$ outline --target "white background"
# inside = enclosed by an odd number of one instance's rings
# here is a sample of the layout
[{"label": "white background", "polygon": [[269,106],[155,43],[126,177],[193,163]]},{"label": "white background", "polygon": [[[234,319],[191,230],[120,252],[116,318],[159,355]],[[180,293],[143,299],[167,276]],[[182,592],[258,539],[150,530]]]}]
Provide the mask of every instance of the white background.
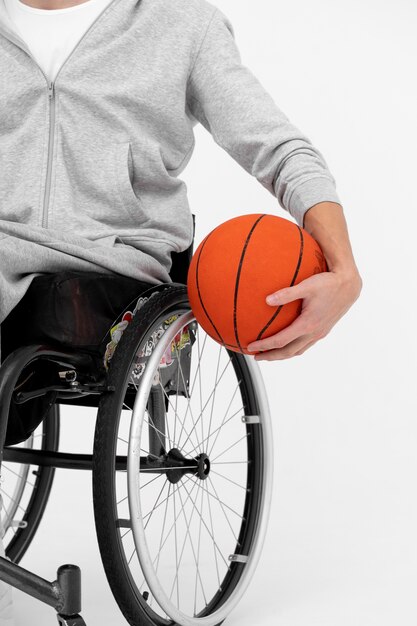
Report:
[{"label": "white background", "polygon": [[[261,364],[274,423],[275,447],[275,485],[270,524],[263,556],[247,595],[226,623],[232,625],[293,626],[417,626],[417,522],[416,277],[416,126],[417,96],[415,74],[417,9],[413,0],[329,0],[277,2],[270,0],[217,0],[216,4],[231,19],[244,64],[249,66],[293,123],[301,129],[322,152],[336,180],[348,223],[354,253],[364,284],[361,297],[328,336],[297,358]],[[107,584],[100,561],[93,523],[90,474],[58,470],[48,510],[22,565],[53,581],[57,566],[68,561],[79,564],[83,575],[83,614],[88,626],[125,625]],[[193,158],[182,176],[188,185],[190,205],[197,218],[196,246],[219,222],[244,213],[269,212],[291,219],[275,199],[222,150],[202,126],[195,128],[197,143]],[[63,449],[90,452],[94,415],[81,408],[64,410]],[[56,624],[54,610],[14,590],[18,626]]]}]

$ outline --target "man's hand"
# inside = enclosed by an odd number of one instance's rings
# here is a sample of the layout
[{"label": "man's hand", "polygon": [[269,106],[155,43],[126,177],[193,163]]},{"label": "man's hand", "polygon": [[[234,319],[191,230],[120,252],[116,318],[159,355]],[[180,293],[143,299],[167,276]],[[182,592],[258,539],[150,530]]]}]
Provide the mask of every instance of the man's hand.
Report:
[{"label": "man's hand", "polygon": [[333,202],[321,202],[308,209],[305,214],[303,226],[320,245],[325,257],[329,271],[316,274],[295,285],[271,294],[278,297],[274,307],[302,298],[302,311],[293,323],[278,333],[268,338],[250,343],[247,348],[254,351],[263,350],[267,353],[254,356],[256,360],[281,360],[301,354],[319,340],[326,336],[339,319],[345,314],[359,296],[362,288],[362,281],[354,259],[342,206]]},{"label": "man's hand", "polygon": [[[330,271],[313,275],[296,285],[276,291],[268,296],[266,301],[274,307],[280,306],[297,299],[302,299],[302,311],[294,322],[278,333],[265,339],[254,342],[248,345],[247,349],[255,352],[260,350],[268,352],[254,356],[256,360],[282,360],[301,354],[321,339],[325,337],[336,323],[349,309],[359,296],[362,288],[362,280],[357,272],[345,274],[341,272]],[[271,296],[275,298],[273,303],[269,301]]]}]

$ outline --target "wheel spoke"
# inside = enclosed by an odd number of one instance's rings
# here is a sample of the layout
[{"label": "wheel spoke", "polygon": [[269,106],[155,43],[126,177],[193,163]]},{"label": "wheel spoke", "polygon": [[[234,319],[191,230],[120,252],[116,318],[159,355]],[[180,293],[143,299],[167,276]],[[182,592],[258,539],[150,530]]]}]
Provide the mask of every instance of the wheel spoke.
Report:
[{"label": "wheel spoke", "polygon": [[[238,414],[243,412],[243,407],[239,407],[239,408],[236,412],[231,415],[227,421],[223,423],[201,442],[199,443],[201,444],[209,440],[209,438],[215,434],[215,433],[220,431],[224,426]],[[191,457],[191,454],[197,449],[195,448],[186,454]],[[214,446],[214,443],[211,449],[211,450],[207,453],[209,457]]]},{"label": "wheel spoke", "polygon": [[[162,487],[160,491],[156,501],[151,511],[143,517],[144,520],[147,516],[149,518],[148,519],[144,527],[146,530],[147,525],[149,522],[153,514],[158,507],[166,501],[164,499],[158,506],[158,502],[161,496],[163,491],[165,488],[167,484],[167,482],[165,482]],[[171,497],[168,494],[167,498]]]},{"label": "wheel spoke", "polygon": [[[210,400],[213,394],[214,392],[215,394],[215,388],[211,393],[206,402],[191,432],[193,432],[194,429],[201,418],[202,418],[203,412]],[[231,362],[230,360],[229,360],[222,373],[217,384],[218,385],[219,384],[227,369]],[[184,447],[188,440],[188,437],[187,439],[182,446],[184,449]]]},{"label": "wheel spoke", "polygon": [[211,408],[209,424],[208,429],[208,438],[210,438],[211,434],[212,417],[213,417],[214,404],[216,395],[217,387],[217,378],[219,367],[221,352],[222,348],[220,345],[218,348],[218,356],[215,380],[213,399]]},{"label": "wheel spoke", "polygon": [[178,447],[180,448],[181,435],[185,429],[184,425],[185,421],[185,417],[186,417],[189,411],[193,423],[193,427],[190,432],[190,433],[186,433],[187,437],[186,441],[189,440],[192,432],[195,430],[197,421],[194,418],[191,408],[190,396],[188,394],[184,378],[182,374],[182,369],[180,365],[180,359],[178,358],[179,367],[182,376],[184,389],[186,393],[187,405],[187,410],[185,414],[184,421],[181,426],[180,433],[178,437]]},{"label": "wheel spoke", "polygon": [[237,486],[245,491],[245,492],[248,491],[247,487],[236,482],[230,479],[223,474],[215,471],[211,469],[210,472],[211,474],[215,474],[222,477],[223,478],[229,482]]},{"label": "wheel spoke", "polygon": [[[200,339],[200,334],[198,331],[197,336],[197,341],[199,357],[198,368],[197,367],[199,374],[199,388],[200,414],[202,413],[202,408],[203,404],[202,397],[202,384],[201,377],[200,358],[201,360],[200,353],[200,349],[199,351],[200,344],[199,337]],[[204,432],[204,421],[202,418],[201,423],[202,439],[201,443],[205,441]]]},{"label": "wheel spoke", "polygon": [[[200,366],[202,358],[202,355],[204,351],[208,335],[206,333],[203,344],[203,348],[201,349],[201,353],[199,350],[198,357],[198,364],[193,383],[191,390],[191,396],[196,382],[197,375],[198,373],[200,380],[201,378],[201,370]],[[198,347],[199,345],[199,333],[197,330],[197,335]]]},{"label": "wheel spoke", "polygon": [[212,463],[213,463],[231,449],[239,443],[239,442],[248,437],[248,435],[247,433],[238,440],[232,444],[226,449],[221,453],[214,458],[211,462]]},{"label": "wheel spoke", "polygon": [[[247,465],[251,462],[249,461],[229,461],[227,462],[216,462],[216,465],[223,465],[228,464],[226,465],[235,464],[245,464]],[[211,461],[211,465],[213,465],[213,461]]]},{"label": "wheel spoke", "polygon": [[[203,518],[201,517],[203,523],[215,546],[219,552],[227,567],[229,566],[220,549],[211,532]],[[188,491],[184,485],[183,486],[184,488],[188,495]],[[192,503],[195,508],[197,508],[193,501]]]},{"label": "wheel spoke", "polygon": [[[2,466],[5,470],[6,469],[15,475],[20,479],[21,479],[23,475],[21,474],[19,474],[10,468],[5,464],[3,462]],[[25,482],[25,483],[31,485],[29,486],[35,487],[34,483],[30,482],[27,478]]]},{"label": "wheel spoke", "polygon": [[162,542],[166,521],[168,508],[169,498],[171,487],[171,482],[169,485],[168,496],[166,500],[165,512],[164,516],[163,525],[161,533],[161,537],[159,547],[158,554],[158,558],[156,566],[156,572],[158,571],[161,549]]},{"label": "wheel spoke", "polygon": [[[187,528],[187,535],[189,538],[190,543],[194,559],[196,566],[196,576],[198,576],[203,594],[205,603],[207,604],[207,600],[204,592],[204,588],[202,582],[199,568],[198,559],[196,556],[193,542],[191,537],[189,525],[190,524],[187,520],[184,510],[184,505],[182,499],[181,494],[179,490],[177,490],[181,501],[182,509]],[[199,513],[200,517],[200,526],[203,519],[201,513]],[[195,509],[198,511],[197,507],[193,503],[194,506],[193,513]],[[198,486],[201,488],[201,485]]]},{"label": "wheel spoke", "polygon": [[[178,416],[178,398],[179,396],[177,392],[175,395],[175,402],[174,417]],[[175,442],[176,440],[177,421],[175,418],[174,420],[174,433],[173,438]],[[179,384],[179,369],[177,369],[176,388],[178,392]]]},{"label": "wheel spoke", "polygon": [[[171,590],[170,597],[172,596],[173,591],[175,584],[179,577],[179,567],[182,561],[182,559],[184,552],[187,540],[187,533],[184,539],[179,560],[176,565],[177,565],[176,569],[177,573],[173,582]],[[187,526],[187,520],[186,519],[186,523],[187,527],[190,524],[194,514],[195,510],[193,508],[188,524]],[[182,511],[185,518],[185,505],[182,504]],[[177,489],[177,490],[179,494],[178,487]]]},{"label": "wheel spoke", "polygon": [[[204,487],[206,495],[209,511],[210,522],[213,536],[214,536],[214,528],[211,507],[211,503],[208,492],[207,487],[207,483],[205,483]],[[220,579],[219,567],[217,553],[214,543],[213,544],[213,549],[216,566],[216,569],[218,582],[219,588],[221,584]]]},{"label": "wheel spoke", "polygon": [[243,520],[243,516],[238,513],[233,509],[226,504],[219,498],[211,479],[210,480],[210,476],[209,479],[214,490],[216,495],[215,496],[209,491],[207,486],[207,494],[218,501],[221,507],[227,522],[237,543],[238,543],[238,539],[235,533],[228,516],[225,510],[224,511],[224,506],[225,506],[231,510],[242,520]]},{"label": "wheel spoke", "polygon": [[[239,413],[243,413],[243,407],[239,407],[238,411],[235,412],[230,418],[226,420],[226,417],[233,399],[236,392],[239,387],[237,386],[228,407],[224,417],[221,424],[212,434],[213,436],[214,432],[217,432],[216,436],[214,440],[211,444],[211,447],[208,453],[207,452],[208,456],[212,456],[211,455],[216,443],[221,430],[225,425]],[[239,383],[240,385],[240,380]]]},{"label": "wheel spoke", "polygon": [[136,545],[128,561],[128,565],[130,565],[130,563],[136,551]]},{"label": "wheel spoke", "polygon": [[[200,573],[198,567],[199,559],[200,555],[201,537],[202,522],[203,508],[203,504],[204,486],[201,490],[201,499],[200,506],[201,510],[199,528],[198,544],[197,551],[197,567],[195,579],[194,603],[194,615],[196,615],[197,591],[197,572],[201,582]],[[203,593],[206,604],[207,604],[207,600],[204,593],[204,589],[202,588]]]},{"label": "wheel spoke", "polygon": [[[176,571],[176,575],[174,581],[174,586],[175,584],[175,580],[177,581],[176,585],[177,589],[177,607],[179,610],[179,586],[178,575],[179,571],[178,556],[178,546],[177,529],[177,525],[175,524],[175,551]],[[176,487],[174,487],[174,517],[176,517],[176,500],[175,495],[176,491]],[[172,594],[172,590],[170,596],[171,599]]]},{"label": "wheel spoke", "polygon": [[25,509],[21,506],[19,502],[18,502],[5,491],[3,487],[1,492],[3,496],[4,495],[5,495],[21,509],[26,515],[26,509]]},{"label": "wheel spoke", "polygon": [[[160,429],[157,428],[153,422],[151,423],[148,421],[144,419],[144,423],[154,429],[158,436],[162,448],[165,449],[165,444],[161,438],[160,435],[166,437],[167,435],[163,433]],[[175,443],[168,437],[168,439],[170,443],[174,447],[175,447]],[[150,419],[152,419],[151,417],[150,415]]]},{"label": "wheel spoke", "polygon": [[[159,554],[169,537],[179,516],[179,512],[175,517],[174,521],[171,526],[162,544],[158,553]],[[192,493],[197,483],[194,483],[193,488],[192,486],[191,493]],[[155,557],[153,561],[153,565],[154,564],[157,557]],[[190,497],[190,495],[189,495],[186,501],[187,502]]]},{"label": "wheel spoke", "polygon": [[128,533],[132,531],[132,530],[130,527],[122,536],[121,534],[121,539],[123,539]]},{"label": "wheel spoke", "polygon": [[175,410],[168,395],[162,385],[161,386],[163,392],[168,400],[169,404],[174,411],[174,414],[180,423],[181,427],[181,430],[180,435],[177,442],[173,441],[172,443],[174,448],[175,447],[180,448],[179,440],[183,429],[188,435],[184,425],[185,420],[181,421],[178,414]]},{"label": "wheel spoke", "polygon": [[[158,474],[158,475],[148,481],[146,484],[142,485],[141,485],[140,489],[143,489],[155,481],[159,478],[163,476],[163,474]],[[122,503],[123,501],[127,500],[129,496],[127,495],[120,500],[116,502],[116,505],[118,505]]]}]

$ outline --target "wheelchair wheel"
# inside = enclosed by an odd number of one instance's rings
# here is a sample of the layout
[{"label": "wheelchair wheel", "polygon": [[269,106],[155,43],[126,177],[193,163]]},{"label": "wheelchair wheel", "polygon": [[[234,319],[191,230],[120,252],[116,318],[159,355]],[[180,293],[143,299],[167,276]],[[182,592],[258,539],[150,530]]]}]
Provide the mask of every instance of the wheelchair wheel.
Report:
[{"label": "wheelchair wheel", "polygon": [[12,462],[13,448],[27,448],[54,451],[58,450],[59,440],[59,406],[54,403],[47,416],[27,440],[18,445],[5,447],[2,468],[2,479],[0,491],[3,500],[1,513],[2,523],[4,534],[3,539],[6,556],[16,563],[20,561],[27,550],[35,534],[44,513],[50,493],[55,472],[55,467],[25,465]]},{"label": "wheelchair wheel", "polygon": [[102,396],[97,416],[93,460],[93,496],[96,528],[102,560],[111,589],[120,608],[130,625],[165,626],[176,624],[184,626],[214,626],[221,623],[240,600],[253,575],[260,556],[267,526],[272,488],[273,462],[270,418],[265,389],[258,365],[253,358],[229,350],[212,340],[198,324],[190,308],[185,286],[172,285],[154,294],[138,311],[123,334],[110,364],[107,382],[116,389]]}]

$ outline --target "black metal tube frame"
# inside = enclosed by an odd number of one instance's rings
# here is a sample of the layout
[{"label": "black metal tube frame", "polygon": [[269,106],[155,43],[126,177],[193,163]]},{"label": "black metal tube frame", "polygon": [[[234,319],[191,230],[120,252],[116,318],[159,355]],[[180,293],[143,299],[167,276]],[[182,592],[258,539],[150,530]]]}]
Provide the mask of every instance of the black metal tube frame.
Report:
[{"label": "black metal tube frame", "polygon": [[[79,614],[81,607],[81,572],[78,566],[71,564],[66,564],[59,567],[57,571],[57,580],[50,582],[4,557],[0,557],[0,579],[56,609],[59,623],[63,625],[67,624],[73,626],[85,626],[85,622]],[[21,371],[27,365],[39,358],[49,358],[57,361],[66,366],[78,366],[85,367],[92,363],[88,355],[58,350],[45,345],[31,345],[21,347],[8,356],[1,365],[0,370],[0,463],[3,459],[5,449],[4,444],[6,435],[11,398]]]}]

